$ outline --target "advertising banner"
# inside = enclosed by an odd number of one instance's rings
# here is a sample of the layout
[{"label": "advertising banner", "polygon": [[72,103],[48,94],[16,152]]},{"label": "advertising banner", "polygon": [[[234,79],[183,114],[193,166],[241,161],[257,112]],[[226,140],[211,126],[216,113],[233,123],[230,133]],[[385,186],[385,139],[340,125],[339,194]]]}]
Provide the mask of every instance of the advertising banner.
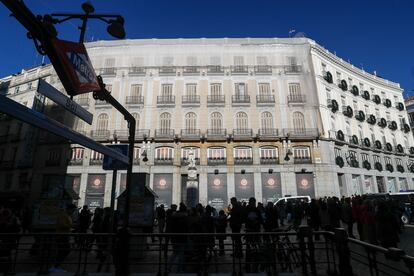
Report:
[{"label": "advertising banner", "polygon": [[313,178],[313,173],[296,173],[297,194],[299,196],[310,196],[311,198],[315,198],[315,190]]},{"label": "advertising banner", "polygon": [[250,197],[254,197],[255,196],[254,191],[254,175],[251,173],[247,173],[243,174],[239,173],[235,173],[235,194],[238,201],[243,202],[243,201],[248,202]]},{"label": "advertising banner", "polygon": [[282,195],[281,178],[280,173],[274,173],[270,174],[266,172],[261,173],[262,185],[262,197],[263,197],[262,201],[265,205],[268,202],[276,202],[277,199],[282,197]]},{"label": "advertising banner", "polygon": [[85,205],[87,205],[91,211],[92,210],[93,210],[99,207],[99,208],[103,208],[103,201],[104,201],[103,197],[86,197],[85,201]]},{"label": "advertising banner", "polygon": [[87,194],[104,194],[105,192],[105,181],[106,175],[104,174],[90,174],[88,175],[87,186]]},{"label": "advertising banner", "polygon": [[214,174],[210,173],[209,175],[208,173],[207,186],[207,196],[208,204],[213,207],[218,211],[225,209],[228,205],[227,184],[227,175],[225,174]]},{"label": "advertising banner", "polygon": [[173,174],[154,174],[153,183],[153,188],[158,197],[156,200],[156,205],[165,204],[163,205],[169,207],[172,203],[172,190],[173,178]]}]

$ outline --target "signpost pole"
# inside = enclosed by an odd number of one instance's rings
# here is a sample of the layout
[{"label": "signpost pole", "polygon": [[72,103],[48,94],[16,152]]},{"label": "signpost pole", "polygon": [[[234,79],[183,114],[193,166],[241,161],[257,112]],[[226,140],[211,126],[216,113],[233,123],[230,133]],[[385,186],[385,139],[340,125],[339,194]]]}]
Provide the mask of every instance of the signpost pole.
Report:
[{"label": "signpost pole", "polygon": [[115,195],[116,183],[117,175],[117,170],[113,170],[113,174],[111,192],[111,199],[110,203],[111,213],[111,232],[113,232],[116,230],[114,226],[115,226],[115,217],[114,213]]}]

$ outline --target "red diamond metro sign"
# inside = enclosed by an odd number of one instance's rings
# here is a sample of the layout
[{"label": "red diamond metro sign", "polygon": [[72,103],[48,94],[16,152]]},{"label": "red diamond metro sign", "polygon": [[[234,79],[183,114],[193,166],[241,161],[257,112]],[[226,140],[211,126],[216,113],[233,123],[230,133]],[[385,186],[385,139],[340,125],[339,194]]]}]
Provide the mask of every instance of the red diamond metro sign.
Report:
[{"label": "red diamond metro sign", "polygon": [[[65,76],[60,78],[64,87],[69,95],[73,96],[85,93],[101,90],[93,67],[83,43],[78,43],[70,41],[66,41],[57,39],[52,39],[52,45],[58,57]],[[59,76],[61,72],[57,72]]]}]

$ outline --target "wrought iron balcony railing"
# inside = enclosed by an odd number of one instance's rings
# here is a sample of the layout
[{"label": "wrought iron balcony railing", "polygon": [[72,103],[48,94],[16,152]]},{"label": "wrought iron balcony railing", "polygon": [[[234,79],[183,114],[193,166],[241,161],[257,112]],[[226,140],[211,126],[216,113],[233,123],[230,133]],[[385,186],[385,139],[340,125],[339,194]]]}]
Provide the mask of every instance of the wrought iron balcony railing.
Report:
[{"label": "wrought iron balcony railing", "polygon": [[283,132],[284,136],[288,136],[291,138],[315,138],[319,136],[318,129],[314,128],[306,128],[302,129],[283,129]]},{"label": "wrought iron balcony railing", "polygon": [[207,74],[211,75],[218,74],[224,74],[224,68],[222,66],[218,65],[210,65],[208,66],[207,67]]},{"label": "wrought iron balcony railing", "polygon": [[171,165],[173,164],[174,160],[173,158],[155,158],[154,161],[155,164],[158,165]]},{"label": "wrought iron balcony railing", "polygon": [[285,73],[289,74],[300,73],[302,72],[302,67],[299,65],[287,65],[289,66],[285,66],[284,69]]},{"label": "wrought iron balcony railing", "polygon": [[146,71],[144,67],[130,67],[128,73],[130,75],[145,75],[146,73]]},{"label": "wrought iron balcony railing", "polygon": [[198,95],[190,95],[192,96],[184,95],[186,96],[182,96],[182,103],[183,105],[188,104],[200,104],[200,96]]},{"label": "wrought iron balcony railing", "polygon": [[254,67],[254,72],[257,74],[272,74],[272,67],[269,65],[258,65]]},{"label": "wrought iron balcony railing", "polygon": [[[181,165],[185,166],[189,164],[189,162],[188,158],[181,158]],[[195,158],[195,163],[196,165],[200,165],[200,160],[199,158]]]},{"label": "wrought iron balcony railing", "polygon": [[168,104],[174,105],[175,103],[175,96],[157,96],[157,104],[160,105],[166,105],[164,104],[170,105]]},{"label": "wrought iron balcony railing", "polygon": [[102,165],[103,163],[103,159],[90,159],[90,160],[89,164],[92,165]]},{"label": "wrought iron balcony railing", "polygon": [[125,103],[128,104],[144,104],[144,97],[142,96],[126,96]]},{"label": "wrought iron balcony railing", "polygon": [[116,75],[117,69],[114,67],[108,67],[106,68],[101,68],[100,71],[100,75],[111,76],[112,76]]},{"label": "wrought iron balcony railing", "polygon": [[279,135],[279,130],[274,128],[261,128],[263,129],[259,129],[259,136],[262,137],[278,137]]},{"label": "wrought iron balcony railing", "polygon": [[208,165],[225,165],[227,163],[227,159],[224,157],[220,158],[208,158],[207,161]]},{"label": "wrought iron balcony railing", "polygon": [[275,103],[275,99],[274,95],[257,95],[256,98],[256,102],[259,104],[269,103],[273,104]]},{"label": "wrought iron balcony railing", "polygon": [[247,74],[248,72],[248,66],[242,65],[238,65],[234,66],[231,66],[231,73],[234,74]]},{"label": "wrought iron balcony railing", "polygon": [[159,75],[175,75],[176,73],[176,67],[172,66],[164,66],[166,67],[161,67],[159,70]]},{"label": "wrought iron balcony railing", "polygon": [[295,157],[294,160],[294,164],[311,164],[312,162],[312,161],[310,157],[304,158],[299,158]]},{"label": "wrought iron balcony railing", "polygon": [[84,164],[83,163],[83,158],[79,158],[81,159],[75,159],[69,160],[68,165],[72,166],[76,166]]},{"label": "wrought iron balcony railing", "polygon": [[234,138],[243,137],[252,137],[253,134],[252,129],[247,129],[248,128],[244,129],[235,129],[233,130],[233,134]]},{"label": "wrought iron balcony railing", "polygon": [[181,132],[181,138],[184,139],[200,139],[200,130],[198,129],[182,129]]},{"label": "wrought iron balcony railing", "polygon": [[225,96],[223,95],[210,95],[208,96],[207,97],[207,103],[210,104],[214,105],[215,104],[225,104]]},{"label": "wrought iron balcony railing", "polygon": [[275,157],[276,158],[267,158],[261,157],[260,160],[260,164],[279,164],[279,158]]},{"label": "wrought iron balcony railing", "polygon": [[241,157],[235,157],[234,160],[234,164],[237,165],[249,165],[253,164],[253,158],[251,157],[239,158]]},{"label": "wrought iron balcony railing", "polygon": [[296,94],[298,95],[288,95],[288,103],[305,103],[306,101],[306,95],[300,94]]},{"label": "wrought iron balcony railing", "polygon": [[208,129],[207,132],[207,139],[225,139],[226,137],[227,132],[226,129],[222,128],[216,128],[214,129]]},{"label": "wrought iron balcony railing", "polygon": [[108,140],[110,137],[110,131],[108,130],[92,130],[91,133],[91,138],[97,140]]},{"label": "wrought iron balcony railing", "polygon": [[175,131],[172,129],[158,129],[156,130],[155,131],[155,137],[158,138],[164,138],[173,139],[174,137]]},{"label": "wrought iron balcony railing", "polygon": [[248,95],[233,95],[232,98],[232,102],[233,104],[242,103],[250,103],[250,96]]},{"label": "wrought iron balcony railing", "polygon": [[183,74],[186,75],[196,75],[200,74],[200,68],[197,66],[185,66],[183,69]]}]

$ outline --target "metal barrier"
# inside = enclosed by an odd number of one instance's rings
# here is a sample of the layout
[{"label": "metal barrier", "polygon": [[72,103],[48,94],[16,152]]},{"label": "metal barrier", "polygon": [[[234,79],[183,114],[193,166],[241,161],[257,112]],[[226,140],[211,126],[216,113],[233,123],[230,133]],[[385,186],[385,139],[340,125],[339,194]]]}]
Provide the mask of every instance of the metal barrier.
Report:
[{"label": "metal barrier", "polygon": [[117,234],[0,234],[0,274],[17,274],[25,272],[36,272],[40,274],[46,274],[57,264],[65,270],[78,275],[90,273],[115,273],[119,275],[126,275],[130,273],[142,273],[163,276],[172,273],[195,273],[202,275],[221,273],[236,275],[247,273],[263,273],[269,275],[278,275],[282,272],[294,275],[413,275],[414,258],[407,256],[399,249],[386,249],[353,239],[349,239],[344,229],[335,229],[335,233],[323,231],[313,232],[308,226],[300,226],[297,232],[247,233],[212,234],[208,233],[158,234],[131,233],[123,231]]}]

